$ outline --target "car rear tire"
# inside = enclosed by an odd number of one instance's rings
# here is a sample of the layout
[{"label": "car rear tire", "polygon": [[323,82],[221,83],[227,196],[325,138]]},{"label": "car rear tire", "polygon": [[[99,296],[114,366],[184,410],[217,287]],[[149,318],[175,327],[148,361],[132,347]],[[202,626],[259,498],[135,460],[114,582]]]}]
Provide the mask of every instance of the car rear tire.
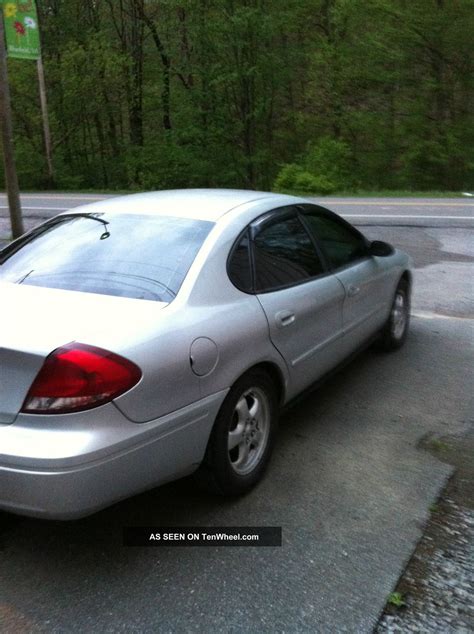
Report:
[{"label": "car rear tire", "polygon": [[269,376],[263,371],[257,369],[247,373],[234,384],[221,407],[214,425],[203,462],[198,472],[198,479],[209,489],[220,494],[232,496],[244,494],[248,491],[261,479],[268,464],[273,447],[278,423],[278,400],[275,385]]},{"label": "car rear tire", "polygon": [[408,334],[410,315],[410,299],[409,286],[407,280],[401,280],[396,290],[389,317],[381,333],[379,344],[381,349],[387,351],[392,351],[398,349],[404,344]]}]

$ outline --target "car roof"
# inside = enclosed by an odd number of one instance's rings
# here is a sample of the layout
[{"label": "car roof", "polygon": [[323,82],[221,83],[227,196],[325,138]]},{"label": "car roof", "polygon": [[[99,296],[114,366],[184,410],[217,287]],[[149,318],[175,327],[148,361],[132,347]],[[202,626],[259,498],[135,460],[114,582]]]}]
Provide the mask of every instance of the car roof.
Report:
[{"label": "car roof", "polygon": [[127,195],[107,199],[71,209],[67,214],[82,213],[106,213],[104,212],[159,215],[170,216],[179,216],[215,222],[225,214],[239,206],[253,202],[258,203],[266,199],[276,206],[301,202],[302,199],[286,195],[258,191],[229,189],[182,189],[178,190],[168,190]]}]

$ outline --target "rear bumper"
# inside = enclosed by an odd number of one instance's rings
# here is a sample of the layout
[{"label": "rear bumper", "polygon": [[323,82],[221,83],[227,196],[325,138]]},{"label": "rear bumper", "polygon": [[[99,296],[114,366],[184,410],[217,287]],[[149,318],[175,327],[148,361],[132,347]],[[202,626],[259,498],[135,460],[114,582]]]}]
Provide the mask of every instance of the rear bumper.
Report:
[{"label": "rear bumper", "polygon": [[226,392],[222,391],[157,420],[142,424],[130,423],[112,404],[96,409],[95,420],[88,411],[80,415],[56,417],[24,416],[11,425],[0,425],[0,509],[24,515],[53,519],[73,519],[87,515],[127,497],[191,473],[202,461],[212,426]]}]

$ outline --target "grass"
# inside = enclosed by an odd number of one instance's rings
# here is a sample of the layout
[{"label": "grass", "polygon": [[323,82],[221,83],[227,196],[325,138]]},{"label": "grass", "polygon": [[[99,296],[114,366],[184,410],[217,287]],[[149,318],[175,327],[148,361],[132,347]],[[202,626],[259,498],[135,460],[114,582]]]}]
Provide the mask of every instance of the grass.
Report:
[{"label": "grass", "polygon": [[122,195],[133,193],[138,193],[145,190],[133,189],[135,188],[123,189],[109,189],[105,188],[101,189],[86,188],[72,189],[63,188],[42,190],[38,189],[23,188],[20,194],[84,194],[99,195],[103,194]]},{"label": "grass", "polygon": [[449,445],[446,443],[438,439],[431,439],[428,444],[430,449],[441,452],[444,451],[449,450]]},{"label": "grass", "polygon": [[[436,191],[420,191],[398,190],[361,190],[343,190],[332,193],[328,196],[315,192],[303,192],[295,190],[280,190],[280,193],[295,195],[305,197],[311,196],[323,198],[330,197],[362,197],[366,198],[377,197],[428,198],[457,198],[462,197],[462,192]],[[119,195],[139,192],[144,190],[133,188],[124,189],[90,188],[69,189],[61,188],[56,190],[23,189],[21,193],[32,193],[45,194],[49,193],[94,194],[112,194]],[[466,197],[467,202],[470,197]]]},{"label": "grass", "polygon": [[[328,195],[319,194],[319,193],[304,192],[293,190],[281,190],[281,193],[289,194],[304,197],[308,196],[321,198],[342,197],[349,197],[374,198],[378,197],[389,198],[463,198],[462,192],[422,191],[394,190],[368,190],[338,191]],[[469,197],[464,198],[468,201]]]},{"label": "grass", "polygon": [[387,599],[387,604],[391,605],[397,608],[399,608],[405,606],[406,604],[401,593],[397,592],[393,592],[391,593],[390,593]]},{"label": "grass", "polygon": [[456,198],[462,196],[462,192],[424,191],[391,190],[382,190],[378,191],[368,190],[358,190],[354,192],[343,191],[334,195],[345,196],[381,197],[420,198]]}]

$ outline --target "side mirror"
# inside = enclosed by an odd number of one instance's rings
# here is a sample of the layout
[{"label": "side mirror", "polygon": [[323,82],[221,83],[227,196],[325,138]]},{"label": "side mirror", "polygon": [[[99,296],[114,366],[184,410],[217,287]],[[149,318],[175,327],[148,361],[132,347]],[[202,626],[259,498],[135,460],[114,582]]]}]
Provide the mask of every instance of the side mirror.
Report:
[{"label": "side mirror", "polygon": [[394,248],[388,243],[381,241],[376,240],[371,242],[369,246],[369,255],[373,256],[382,257],[386,257],[392,255],[394,252]]}]

